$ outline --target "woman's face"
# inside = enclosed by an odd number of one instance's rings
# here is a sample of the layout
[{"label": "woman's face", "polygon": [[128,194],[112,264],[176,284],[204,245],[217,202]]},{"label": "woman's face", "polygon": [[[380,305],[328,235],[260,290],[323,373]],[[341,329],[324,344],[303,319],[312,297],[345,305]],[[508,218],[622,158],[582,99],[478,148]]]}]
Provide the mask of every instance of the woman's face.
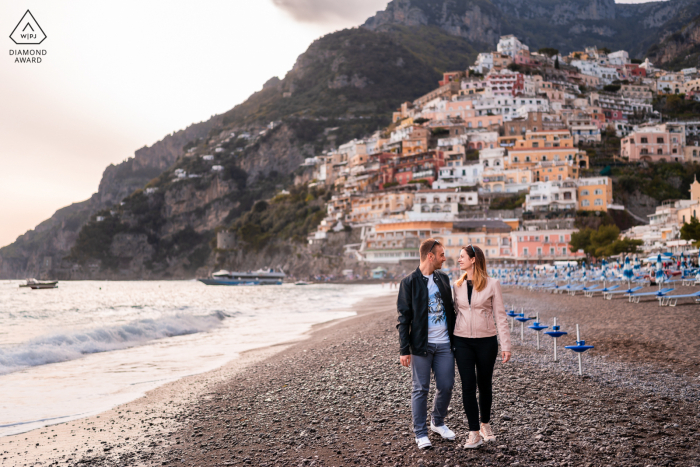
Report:
[{"label": "woman's face", "polygon": [[475,262],[475,258],[471,258],[467,253],[465,249],[461,249],[459,258],[458,262],[461,270],[465,271],[473,267]]}]

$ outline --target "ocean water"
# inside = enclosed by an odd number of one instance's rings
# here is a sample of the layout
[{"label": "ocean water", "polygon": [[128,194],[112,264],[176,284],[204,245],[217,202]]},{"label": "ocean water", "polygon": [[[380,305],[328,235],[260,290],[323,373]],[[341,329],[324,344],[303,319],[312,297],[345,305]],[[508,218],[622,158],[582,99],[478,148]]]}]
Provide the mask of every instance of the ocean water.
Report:
[{"label": "ocean water", "polygon": [[337,284],[221,287],[207,286],[195,281],[117,282],[84,281],[60,282],[58,289],[46,290],[19,289],[19,281],[0,282],[0,430],[1,437],[98,413],[139,397],[149,390],[182,377],[214,369],[236,358],[240,352],[296,339],[316,324],[353,315],[351,307],[362,299],[390,293],[379,285],[345,285]]}]

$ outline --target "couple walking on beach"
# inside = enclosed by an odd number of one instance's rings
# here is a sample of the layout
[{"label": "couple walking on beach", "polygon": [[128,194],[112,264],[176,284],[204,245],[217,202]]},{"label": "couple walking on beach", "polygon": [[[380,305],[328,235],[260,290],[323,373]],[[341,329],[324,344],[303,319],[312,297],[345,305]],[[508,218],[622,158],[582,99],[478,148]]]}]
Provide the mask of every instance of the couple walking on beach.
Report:
[{"label": "couple walking on beach", "polygon": [[[422,449],[433,447],[428,437],[427,416],[427,403],[431,374],[435,376],[436,390],[429,429],[447,440],[455,440],[455,433],[446,426],[445,421],[454,383],[456,361],[462,384],[463,403],[469,427],[469,435],[464,448],[477,448],[485,441],[494,441],[495,437],[489,423],[492,401],[492,379],[494,366],[498,355],[499,335],[503,364],[510,360],[510,336],[499,282],[487,275],[485,256],[480,248],[469,245],[460,249],[459,266],[464,272],[451,288],[448,276],[439,270],[446,260],[443,246],[437,240],[430,238],[420,244],[420,267],[401,281],[397,303],[400,346],[400,363],[412,370],[412,408],[413,426],[418,447]],[[479,391],[478,403],[476,394],[477,386]]]}]

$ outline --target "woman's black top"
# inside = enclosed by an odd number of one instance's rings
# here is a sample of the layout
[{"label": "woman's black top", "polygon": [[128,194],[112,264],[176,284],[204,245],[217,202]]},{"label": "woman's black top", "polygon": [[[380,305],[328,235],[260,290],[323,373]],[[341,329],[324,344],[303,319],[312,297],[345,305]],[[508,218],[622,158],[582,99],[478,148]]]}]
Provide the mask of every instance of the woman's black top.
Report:
[{"label": "woman's black top", "polygon": [[473,285],[471,280],[467,280],[468,296],[469,303],[471,306],[471,297],[472,293]]}]

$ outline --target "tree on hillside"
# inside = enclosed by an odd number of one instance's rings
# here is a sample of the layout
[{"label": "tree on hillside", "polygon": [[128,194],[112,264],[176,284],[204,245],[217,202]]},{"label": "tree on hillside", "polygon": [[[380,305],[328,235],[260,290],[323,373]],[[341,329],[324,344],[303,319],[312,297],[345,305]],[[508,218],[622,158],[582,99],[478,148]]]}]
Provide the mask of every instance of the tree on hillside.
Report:
[{"label": "tree on hillside", "polygon": [[546,55],[551,58],[553,56],[555,56],[559,54],[559,50],[554,48],[548,47],[544,47],[546,48],[539,48],[537,52],[541,54]]},{"label": "tree on hillside", "polygon": [[571,235],[570,248],[573,251],[583,250],[588,255],[598,258],[615,255],[622,253],[636,253],[638,247],[644,243],[640,240],[632,240],[627,238],[619,239],[620,229],[614,225],[601,225],[597,230],[585,228]]},{"label": "tree on hillside", "polygon": [[680,230],[681,237],[682,239],[696,242],[696,241],[700,240],[700,222],[695,217],[691,217],[690,223],[684,223]]}]

